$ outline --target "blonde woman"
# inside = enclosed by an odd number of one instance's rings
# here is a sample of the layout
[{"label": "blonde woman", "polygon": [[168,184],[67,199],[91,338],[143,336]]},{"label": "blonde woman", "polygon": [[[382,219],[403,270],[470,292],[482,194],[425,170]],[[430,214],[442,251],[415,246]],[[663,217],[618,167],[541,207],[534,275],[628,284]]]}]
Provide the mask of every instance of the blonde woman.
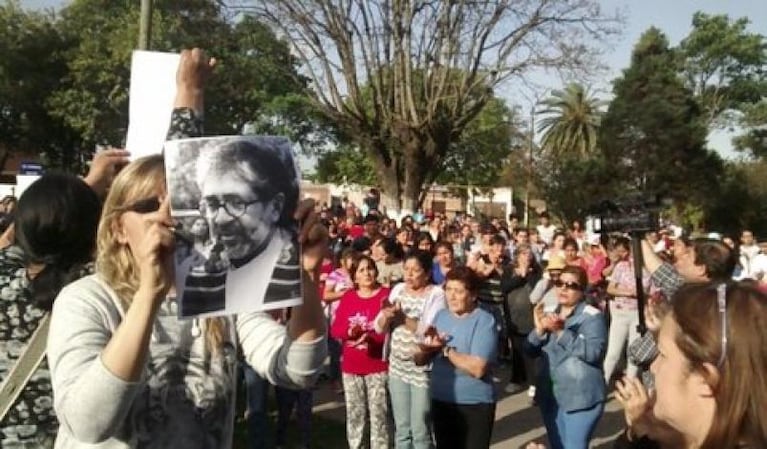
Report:
[{"label": "blonde woman", "polygon": [[[270,383],[300,389],[313,385],[326,354],[325,322],[318,296],[319,268],[327,237],[313,211],[312,201],[302,204],[297,215],[302,220],[304,304],[295,308],[288,326],[280,325],[265,313],[244,314],[229,318],[208,319],[201,323],[178,320],[172,272],[173,240],[162,156],[152,156],[136,160],[123,169],[113,182],[105,202],[97,237],[96,273],[67,286],[58,296],[53,311],[48,346],[55,410],[60,422],[56,448],[122,449],[127,448],[230,448],[232,443],[237,345],[241,348],[247,362]],[[209,63],[203,54],[197,50],[182,54],[182,64]]]}]

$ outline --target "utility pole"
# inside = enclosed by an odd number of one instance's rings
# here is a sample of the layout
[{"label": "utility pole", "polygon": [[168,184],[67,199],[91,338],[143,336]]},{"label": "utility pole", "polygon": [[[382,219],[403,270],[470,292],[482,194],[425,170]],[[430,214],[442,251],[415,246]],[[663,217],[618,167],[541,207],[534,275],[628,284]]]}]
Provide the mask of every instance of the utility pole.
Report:
[{"label": "utility pole", "polygon": [[530,110],[530,120],[529,143],[528,141],[529,149],[527,171],[527,183],[525,197],[525,208],[524,219],[525,227],[529,229],[530,227],[530,192],[532,188],[533,164],[534,139],[535,135],[535,108],[538,102],[534,102]]},{"label": "utility pole", "polygon": [[152,6],[152,0],[141,0],[140,26],[138,48],[140,50],[149,50],[149,46],[151,39]]}]

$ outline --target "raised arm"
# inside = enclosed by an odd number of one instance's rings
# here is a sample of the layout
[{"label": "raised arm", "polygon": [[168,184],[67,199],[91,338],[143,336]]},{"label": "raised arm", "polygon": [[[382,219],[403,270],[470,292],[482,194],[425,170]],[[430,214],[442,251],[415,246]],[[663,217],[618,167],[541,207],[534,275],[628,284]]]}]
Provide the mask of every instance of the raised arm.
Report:
[{"label": "raised arm", "polygon": [[192,137],[200,137],[203,133],[204,99],[204,88],[207,81],[210,77],[216,64],[216,60],[207,56],[204,51],[196,48],[192,50],[184,50],[181,55],[176,81],[177,89],[171,121],[166,139],[171,140]]}]

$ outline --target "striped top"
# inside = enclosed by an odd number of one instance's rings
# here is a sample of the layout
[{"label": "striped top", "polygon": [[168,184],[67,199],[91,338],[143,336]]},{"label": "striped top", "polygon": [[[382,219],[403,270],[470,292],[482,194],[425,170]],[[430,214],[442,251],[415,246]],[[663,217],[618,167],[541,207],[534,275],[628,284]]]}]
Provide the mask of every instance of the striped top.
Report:
[{"label": "striped top", "polygon": [[[390,339],[391,346],[389,360],[389,375],[395,377],[404,382],[419,387],[426,388],[429,384],[428,366],[416,366],[413,360],[413,355],[417,349],[418,336],[402,325],[393,329]],[[398,284],[392,290],[390,297],[391,304],[400,303],[402,310],[407,317],[419,320],[419,329],[417,333],[422,333],[428,326],[432,325],[438,311],[445,308],[445,298],[444,291],[439,286],[429,286],[421,295],[415,295],[406,291],[405,284]]]},{"label": "striped top", "polygon": [[[482,281],[478,295],[478,297],[481,301],[488,302],[500,303],[504,301],[504,296],[501,287],[501,277],[503,276],[496,271],[493,271],[489,276]],[[484,263],[489,264],[491,263],[488,257],[483,255],[482,258]],[[505,260],[502,265],[503,266],[507,265],[506,264]]]}]

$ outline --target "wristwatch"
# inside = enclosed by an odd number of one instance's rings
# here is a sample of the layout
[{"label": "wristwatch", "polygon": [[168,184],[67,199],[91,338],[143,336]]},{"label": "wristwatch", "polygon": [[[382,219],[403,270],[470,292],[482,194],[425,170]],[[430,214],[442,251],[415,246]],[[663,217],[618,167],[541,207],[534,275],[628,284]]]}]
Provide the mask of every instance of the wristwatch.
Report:
[{"label": "wristwatch", "polygon": [[454,347],[450,346],[445,346],[442,351],[442,353],[444,357],[448,358],[449,354],[450,351],[455,349]]}]

